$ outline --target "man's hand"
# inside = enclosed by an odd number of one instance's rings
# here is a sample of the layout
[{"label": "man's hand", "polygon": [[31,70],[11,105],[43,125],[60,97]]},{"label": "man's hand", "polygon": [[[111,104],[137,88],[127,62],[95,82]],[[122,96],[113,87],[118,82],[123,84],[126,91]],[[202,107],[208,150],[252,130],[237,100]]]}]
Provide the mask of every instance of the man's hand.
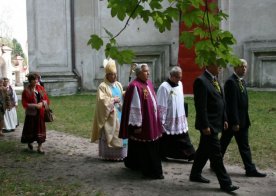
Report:
[{"label": "man's hand", "polygon": [[228,122],[226,120],[224,123],[224,130],[227,130],[228,128]]},{"label": "man's hand", "polygon": [[204,129],[203,128],[202,133],[205,135],[211,135],[211,131],[209,127]]},{"label": "man's hand", "polygon": [[115,98],[114,96],[114,103],[120,103],[120,98],[116,96]]}]

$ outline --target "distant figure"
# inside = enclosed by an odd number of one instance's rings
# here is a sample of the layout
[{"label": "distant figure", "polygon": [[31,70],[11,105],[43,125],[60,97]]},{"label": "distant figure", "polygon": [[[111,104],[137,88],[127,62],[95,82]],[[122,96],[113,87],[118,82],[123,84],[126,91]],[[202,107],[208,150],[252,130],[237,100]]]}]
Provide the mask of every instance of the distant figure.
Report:
[{"label": "distant figure", "polygon": [[46,90],[41,85],[37,84],[38,79],[36,74],[29,74],[28,77],[29,85],[22,91],[22,104],[25,111],[25,119],[21,139],[21,143],[27,143],[30,150],[33,150],[33,145],[32,143],[36,141],[38,143],[37,152],[41,154],[45,153],[42,148],[42,144],[46,141],[46,128],[44,119],[44,115],[45,105],[50,103]]},{"label": "distant figure", "polygon": [[265,177],[266,174],[258,172],[253,162],[252,161],[251,152],[248,140],[248,130],[250,125],[250,121],[248,111],[248,96],[246,87],[245,82],[243,78],[247,71],[247,64],[246,60],[242,59],[240,65],[234,68],[234,72],[228,79],[225,83],[224,90],[225,88],[225,96],[227,108],[227,113],[229,125],[229,129],[223,131],[220,141],[221,143],[221,148],[223,157],[229,144],[233,136],[235,137],[244,166],[245,166],[246,176],[251,177]]},{"label": "distant figure", "polygon": [[4,127],[5,131],[9,132],[10,131],[14,131],[18,125],[17,109],[18,105],[18,98],[14,89],[9,83],[9,79],[7,78],[3,78],[4,82],[3,81],[3,86],[7,89],[7,93],[9,97],[10,101],[10,108],[8,109],[6,109],[4,117]]},{"label": "distant figure", "polygon": [[128,137],[128,152],[127,156],[124,160],[125,166],[131,169],[140,170],[145,178],[156,179],[164,179],[162,168],[159,147],[159,140],[162,135],[162,130],[157,104],[156,95],[152,84],[149,79],[149,68],[147,64],[137,64],[135,69],[136,77],[129,85],[126,92],[123,105],[123,109],[120,130],[120,138],[127,139]]},{"label": "distant figure", "polygon": [[160,119],[162,123],[163,133],[161,140],[161,157],[164,159],[168,158],[194,160],[195,150],[190,140],[188,133],[188,124],[185,112],[184,105],[184,99],[183,86],[181,81],[182,75],[182,69],[178,66],[174,66],[170,71],[170,77],[164,82],[160,86],[157,92],[157,98],[158,106],[160,113]]},{"label": "distant figure", "polygon": [[6,88],[3,85],[4,81],[3,78],[0,78],[0,137],[3,137],[4,135],[2,130],[4,126],[4,116],[6,109],[8,109],[10,106],[10,100],[8,95],[7,92]]},{"label": "distant figure", "polygon": [[98,86],[96,105],[94,118],[92,131],[92,135],[91,142],[99,141],[99,156],[104,159],[109,160],[122,160],[126,157],[127,153],[127,140],[124,141],[118,137],[119,135],[119,128],[121,119],[121,115],[123,96],[123,89],[121,84],[117,81],[117,71],[115,61],[111,59],[104,61],[105,73],[105,78],[103,82]]},{"label": "distant figure", "polygon": [[196,112],[195,128],[200,131],[200,140],[199,144],[193,164],[190,175],[190,181],[197,182],[205,183],[209,183],[210,181],[201,175],[203,169],[208,159],[209,159],[215,173],[219,181],[220,187],[223,191],[230,192],[237,190],[240,187],[232,185],[231,179],[226,170],[224,166],[223,159],[221,153],[220,146],[220,142],[218,137],[218,133],[222,131],[223,129],[227,129],[228,125],[227,120],[225,109],[225,103],[222,89],[217,81],[217,77],[221,69],[218,65],[210,65],[206,67],[205,72],[194,81],[194,100]]}]

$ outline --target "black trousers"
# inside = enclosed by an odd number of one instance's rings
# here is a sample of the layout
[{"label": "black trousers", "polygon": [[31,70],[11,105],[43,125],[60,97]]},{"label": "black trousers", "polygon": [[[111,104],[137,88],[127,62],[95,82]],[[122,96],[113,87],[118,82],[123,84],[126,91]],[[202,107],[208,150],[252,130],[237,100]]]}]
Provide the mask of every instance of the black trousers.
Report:
[{"label": "black trousers", "polygon": [[222,156],[224,156],[225,153],[228,146],[231,141],[232,137],[234,136],[236,141],[238,145],[239,152],[241,156],[246,172],[252,172],[256,171],[256,168],[252,160],[251,152],[248,139],[248,128],[244,129],[240,129],[239,131],[234,131],[230,129],[223,131],[220,140]]},{"label": "black trousers", "polygon": [[198,148],[196,152],[195,159],[192,167],[190,176],[195,177],[200,176],[205,165],[209,158],[214,171],[218,179],[219,183],[221,187],[225,187],[231,185],[232,183],[230,178],[224,166],[220,146],[220,142],[218,138],[218,134],[216,133],[211,133],[213,134],[207,136],[201,133],[200,140]]},{"label": "black trousers", "polygon": [[144,176],[155,177],[157,177],[163,174],[161,160],[159,149],[159,140],[146,142],[136,141],[137,140],[128,139],[128,151],[127,156],[124,160],[124,162],[125,166],[131,169],[136,170],[140,170]]}]

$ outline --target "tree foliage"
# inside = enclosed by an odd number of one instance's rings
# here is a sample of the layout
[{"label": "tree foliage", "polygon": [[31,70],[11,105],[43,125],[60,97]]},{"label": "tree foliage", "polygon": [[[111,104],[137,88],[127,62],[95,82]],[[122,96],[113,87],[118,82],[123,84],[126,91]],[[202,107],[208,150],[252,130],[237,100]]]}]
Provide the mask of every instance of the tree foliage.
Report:
[{"label": "tree foliage", "polygon": [[[111,11],[111,16],[116,18],[121,21],[126,21],[125,25],[120,32],[114,35],[105,28],[105,31],[109,38],[108,42],[104,43],[102,38],[98,35],[92,34],[88,43],[94,49],[98,50],[105,45],[105,56],[117,59],[120,64],[125,63],[130,63],[135,55],[131,50],[119,50],[116,39],[127,26],[130,20],[134,20],[140,18],[147,24],[151,19],[156,27],[160,33],[171,30],[172,23],[179,20],[184,23],[187,30],[183,31],[179,37],[180,43],[182,43],[188,48],[194,49],[196,54],[196,63],[201,67],[213,64],[216,64],[224,67],[229,63],[236,66],[239,62],[239,60],[233,53],[232,47],[236,42],[235,38],[229,31],[225,31],[220,28],[220,23],[228,18],[228,15],[219,10],[216,3],[210,3],[209,0],[128,0],[108,0],[108,7]],[[165,1],[169,2],[166,8],[163,3]]]},{"label": "tree foliage", "polygon": [[23,58],[25,58],[25,55],[22,48],[21,44],[15,39],[13,39],[12,42],[12,50],[13,48],[12,52],[12,56],[14,57],[18,55],[22,57]]}]

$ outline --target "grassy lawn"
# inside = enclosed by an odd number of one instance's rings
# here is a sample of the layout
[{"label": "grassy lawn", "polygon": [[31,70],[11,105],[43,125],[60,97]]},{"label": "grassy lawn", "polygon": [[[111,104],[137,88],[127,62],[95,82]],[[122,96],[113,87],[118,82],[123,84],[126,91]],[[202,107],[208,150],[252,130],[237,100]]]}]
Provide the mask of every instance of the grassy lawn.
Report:
[{"label": "grassy lawn", "polygon": [[[251,126],[249,129],[249,143],[251,148],[252,154],[252,158],[257,167],[263,169],[276,169],[276,134],[275,130],[276,124],[276,92],[263,92],[249,91],[249,113],[251,121]],[[189,133],[193,144],[197,147],[198,143],[199,135],[198,131],[194,128],[195,115],[195,111],[193,102],[193,98],[189,97],[185,98],[189,104],[189,115],[188,119],[189,125]],[[243,166],[242,162],[235,139],[233,138],[229,146],[225,155],[225,160],[227,164],[233,164]]]},{"label": "grassy lawn", "polygon": [[[28,172],[28,167],[29,163],[33,163],[35,169],[40,168],[47,156],[40,156],[36,153],[30,153],[27,151],[22,151],[22,144],[17,141],[0,141],[0,169],[0,195],[79,195],[77,191],[81,190],[82,182],[67,183],[62,182],[58,179],[38,178],[40,177],[32,178]],[[265,169],[276,169],[276,138],[275,128],[276,126],[276,92],[259,92],[249,91],[250,101],[250,113],[251,119],[250,138],[250,142],[253,158],[258,168]],[[79,95],[56,97],[51,97],[51,107],[55,114],[55,122],[47,124],[47,129],[65,132],[79,136],[89,138],[91,134],[91,129],[95,105],[95,95],[89,94],[77,94]],[[199,133],[194,127],[195,113],[193,101],[192,97],[186,97],[189,107],[189,118],[188,116],[190,138],[195,147],[198,145]],[[233,139],[225,156],[225,160],[227,164],[233,164],[242,166],[242,162],[239,154],[235,140]],[[24,111],[22,106],[18,106],[18,114],[22,126],[24,119]],[[105,195],[101,192],[94,192],[94,195],[100,196]],[[19,167],[14,165],[21,165]]]},{"label": "grassy lawn", "polygon": [[[249,91],[250,110],[251,124],[249,137],[253,159],[257,166],[264,169],[267,168],[271,168],[276,169],[276,141],[276,134],[275,130],[276,124],[276,92],[261,92]],[[90,137],[95,104],[95,95],[89,94],[79,95],[55,97],[51,97],[51,107],[55,114],[55,122],[47,124],[47,130],[55,130],[69,133],[88,138]],[[185,98],[189,105],[189,115],[188,119],[189,125],[189,133],[192,141],[196,148],[198,144],[199,132],[194,127],[195,113],[193,100],[190,96]],[[242,163],[235,140],[233,139],[225,156],[225,159],[228,164],[237,164],[242,165]],[[24,120],[24,115],[22,107],[19,107],[18,111],[21,124]]]},{"label": "grassy lawn", "polygon": [[[89,138],[91,134],[92,122],[94,113],[95,103],[96,96],[91,94],[80,95],[67,96],[50,97],[51,104],[50,106],[53,111],[55,115],[54,122],[46,124],[47,130],[55,130],[64,132],[84,137]],[[24,122],[24,110],[20,105],[18,108],[18,115],[20,120],[20,124]]]}]

